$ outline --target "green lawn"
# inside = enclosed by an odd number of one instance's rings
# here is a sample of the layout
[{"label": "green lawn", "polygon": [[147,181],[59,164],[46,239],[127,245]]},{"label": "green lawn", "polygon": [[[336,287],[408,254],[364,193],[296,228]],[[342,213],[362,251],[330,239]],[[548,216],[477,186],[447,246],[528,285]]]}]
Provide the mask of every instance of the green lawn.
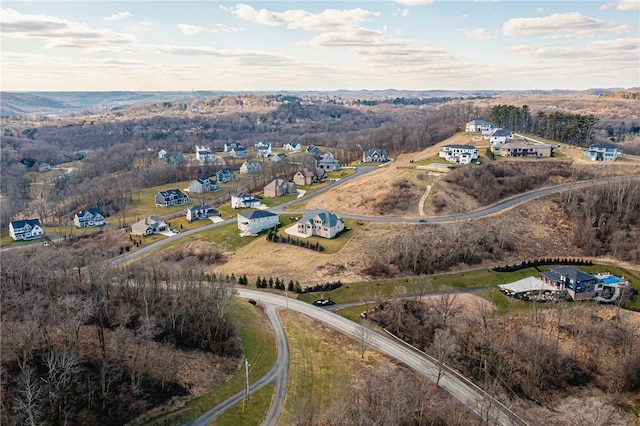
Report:
[{"label": "green lawn", "polygon": [[353,168],[345,168],[335,171],[328,172],[328,177],[331,179],[341,179],[352,175],[356,173],[357,170]]},{"label": "green lawn", "polygon": [[[246,358],[250,361],[249,377],[250,383],[254,382],[268,372],[275,362],[277,351],[272,331],[260,309],[255,307],[243,300],[239,300],[234,311],[234,320],[237,326]],[[180,425],[198,417],[238,392],[245,388],[245,372],[244,364],[234,374],[231,379],[212,391],[200,397],[187,402],[185,406],[174,412],[152,420],[147,424],[158,425]],[[262,408],[266,404],[258,402],[265,399],[264,394],[260,394],[252,409],[255,416],[260,418],[264,417],[266,410]],[[234,424],[232,423],[220,423],[224,424]],[[255,424],[253,423],[241,423],[245,424]]]},{"label": "green lawn", "polygon": [[271,208],[289,201],[295,200],[298,196],[298,194],[289,194],[291,195],[286,195],[279,197],[266,197],[261,199],[261,202],[265,205]]},{"label": "green lawn", "polygon": [[211,424],[217,426],[256,426],[261,424],[269,410],[275,389],[273,385],[267,385],[258,391],[251,394],[250,399],[248,403],[242,402],[229,409],[216,418]]}]

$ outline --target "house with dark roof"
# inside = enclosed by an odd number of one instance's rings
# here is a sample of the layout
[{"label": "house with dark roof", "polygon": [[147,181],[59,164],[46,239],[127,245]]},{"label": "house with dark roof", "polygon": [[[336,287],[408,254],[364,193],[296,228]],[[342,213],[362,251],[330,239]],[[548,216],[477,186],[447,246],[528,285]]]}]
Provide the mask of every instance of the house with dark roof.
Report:
[{"label": "house with dark roof", "polygon": [[289,182],[283,179],[275,179],[263,188],[265,198],[266,197],[280,197],[286,195],[293,194],[297,194],[297,188],[295,182]]},{"label": "house with dark roof", "polygon": [[11,221],[9,225],[9,233],[11,238],[15,241],[35,239],[44,237],[44,230],[40,223],[39,219],[25,219],[21,220]]},{"label": "house with dark roof", "polygon": [[314,145],[308,145],[305,151],[306,154],[311,155],[320,155],[321,153],[321,149],[318,147]]},{"label": "house with dark roof", "polygon": [[599,280],[596,276],[586,273],[570,266],[559,266],[540,273],[540,279],[544,282],[554,287],[560,291],[566,291],[573,300],[592,299],[600,294],[597,293],[602,290]]},{"label": "house with dark roof", "polygon": [[272,155],[272,147],[271,142],[259,141],[254,146],[257,151],[257,156],[262,158],[266,158]]},{"label": "house with dark roof", "polygon": [[234,158],[241,159],[246,159],[248,155],[246,150],[244,147],[240,146],[236,146],[229,151],[229,155]]},{"label": "house with dark roof", "polygon": [[220,170],[216,173],[216,178],[218,182],[226,183],[229,182],[237,180],[236,173],[230,169],[229,168],[225,168]]},{"label": "house with dark roof", "polygon": [[189,197],[178,189],[168,189],[170,190],[162,191],[158,192],[155,196],[155,203],[157,207],[166,207],[185,204],[189,203]]},{"label": "house with dark roof", "polygon": [[297,223],[297,232],[310,236],[318,236],[330,239],[335,238],[337,234],[344,230],[345,225],[343,219],[332,213],[322,210],[311,210],[305,211],[304,216]]},{"label": "house with dark roof", "polygon": [[296,152],[300,152],[302,148],[301,147],[300,143],[290,142],[283,144],[283,150],[287,151]]},{"label": "house with dark roof", "polygon": [[363,157],[362,162],[387,162],[388,160],[387,154],[385,150],[379,149],[370,149],[363,152]]},{"label": "house with dark roof", "polygon": [[213,180],[209,177],[200,177],[191,182],[190,187],[189,185],[188,192],[191,194],[200,194],[212,192],[216,191],[220,189],[218,182],[214,178]]},{"label": "house with dark roof", "polygon": [[167,164],[178,164],[184,162],[185,160],[183,153],[179,151],[168,151],[161,157],[164,163]]},{"label": "house with dark roof", "polygon": [[504,144],[508,141],[513,140],[514,136],[513,131],[507,128],[500,128],[494,130],[489,136],[490,144],[492,147],[496,145]]},{"label": "house with dark roof", "polygon": [[615,161],[622,152],[616,145],[610,143],[604,142],[599,142],[589,146],[588,150],[584,151],[584,156],[593,161]]},{"label": "house with dark roof", "polygon": [[231,203],[231,207],[235,209],[244,208],[256,208],[261,205],[261,200],[257,199],[252,195],[247,193],[233,193],[230,195]]},{"label": "house with dark roof", "polygon": [[283,153],[277,153],[271,157],[269,161],[272,163],[283,162],[289,162],[289,158],[287,154]]},{"label": "house with dark roof", "polygon": [[321,182],[327,179],[328,177],[326,170],[319,168],[313,168],[307,167],[297,172],[294,176],[293,180],[296,185],[310,185]]},{"label": "house with dark roof", "polygon": [[240,231],[241,236],[255,235],[263,231],[274,227],[279,224],[279,217],[277,214],[264,210],[249,210],[238,213],[237,218],[238,228]]},{"label": "house with dark roof", "polygon": [[210,206],[206,205],[197,205],[199,206],[194,206],[186,208],[186,219],[190,222],[201,219],[208,219],[214,216],[220,216],[220,212],[216,209]]},{"label": "house with dark roof", "polygon": [[96,208],[92,208],[94,209],[82,210],[75,214],[74,219],[74,223],[77,228],[91,227],[96,226],[103,226],[105,217],[101,211]]}]

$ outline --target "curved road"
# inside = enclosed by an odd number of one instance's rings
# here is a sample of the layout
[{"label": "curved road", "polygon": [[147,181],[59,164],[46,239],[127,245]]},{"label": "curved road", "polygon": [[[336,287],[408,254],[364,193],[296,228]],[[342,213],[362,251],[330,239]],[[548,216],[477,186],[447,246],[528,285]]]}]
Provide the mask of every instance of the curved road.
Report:
[{"label": "curved road", "polygon": [[[288,299],[279,295],[241,288],[237,290],[239,297],[257,300],[267,306],[272,305],[280,307],[285,307],[304,314],[323,322],[359,340],[366,333],[369,346],[405,364],[435,382],[437,381],[438,367],[427,358],[397,341],[393,340],[382,335],[364,330],[362,326],[335,314],[310,304],[293,299]],[[486,398],[481,389],[469,382],[465,382],[453,374],[445,373],[440,380],[440,386],[447,391],[473,411],[481,418],[489,417],[500,425],[527,425],[524,421],[506,407],[498,407],[497,401],[493,401],[489,404],[485,403]]]},{"label": "curved road", "polygon": [[[447,223],[481,218],[497,214],[518,204],[553,193],[610,183],[621,182],[632,180],[640,180],[640,175],[633,175],[590,180],[558,185],[550,187],[534,190],[505,199],[497,203],[471,212],[453,215],[427,217],[423,218],[415,217],[379,217],[344,214],[339,215],[344,218],[376,222],[399,223],[416,223],[420,222],[439,223]],[[231,223],[236,222],[238,218],[233,218],[183,232],[175,236],[164,239],[143,247],[138,250],[119,256],[112,261],[116,264],[121,264],[137,257],[142,256],[168,243],[174,239],[194,234]],[[286,207],[299,202],[304,201],[314,196],[327,191],[339,184],[378,168],[377,166],[363,166],[358,168],[355,174],[342,179],[334,184],[325,187],[296,199],[266,210],[279,214],[289,213],[294,214],[302,212],[285,211]]]},{"label": "curved road", "polygon": [[[277,312],[279,308],[274,304],[265,304],[265,311],[269,322],[275,334],[277,350],[277,357],[274,366],[263,376],[249,386],[249,394],[257,391],[266,385],[271,384],[275,385],[275,393],[268,414],[262,425],[275,426],[279,419],[286,398],[289,364],[289,349],[287,340],[283,325]],[[234,406],[243,400],[247,392],[243,390],[207,412],[197,419],[185,424],[189,426],[206,426],[216,417],[226,410]],[[263,293],[257,292],[255,298],[260,299]]]}]

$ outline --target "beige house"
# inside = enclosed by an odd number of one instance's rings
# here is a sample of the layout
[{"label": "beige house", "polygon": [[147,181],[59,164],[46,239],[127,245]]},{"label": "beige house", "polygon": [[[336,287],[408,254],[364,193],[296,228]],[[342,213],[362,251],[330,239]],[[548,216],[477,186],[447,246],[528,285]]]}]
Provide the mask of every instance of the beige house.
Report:
[{"label": "beige house", "polygon": [[297,193],[297,188],[295,182],[288,182],[283,179],[275,179],[266,186],[264,188],[264,197],[280,197],[285,195]]},{"label": "beige house", "polygon": [[164,231],[168,228],[167,224],[158,216],[149,216],[136,223],[132,224],[131,229],[131,234],[135,236],[146,236],[158,233]]},{"label": "beige house", "polygon": [[330,239],[335,238],[337,234],[344,230],[345,225],[343,219],[332,213],[322,210],[312,210],[308,211],[305,211],[304,217],[297,222],[297,229],[299,233],[311,236],[318,236]]},{"label": "beige house", "polygon": [[299,171],[294,175],[293,180],[296,185],[312,185],[310,184],[321,182],[327,179],[328,177],[326,170],[319,168],[312,168],[308,167]]},{"label": "beige house", "polygon": [[505,144],[492,147],[492,150],[494,154],[504,157],[513,157],[536,158],[551,157],[552,153],[552,146],[547,144],[528,141],[515,141],[505,143]]}]

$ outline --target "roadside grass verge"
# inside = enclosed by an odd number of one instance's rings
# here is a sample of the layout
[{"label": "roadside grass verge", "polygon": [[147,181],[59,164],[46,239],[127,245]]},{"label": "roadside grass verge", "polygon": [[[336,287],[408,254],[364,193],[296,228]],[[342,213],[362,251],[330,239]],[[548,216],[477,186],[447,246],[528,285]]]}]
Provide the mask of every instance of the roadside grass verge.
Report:
[{"label": "roadside grass verge", "polygon": [[270,208],[296,199],[298,195],[298,193],[294,194],[285,195],[281,197],[270,197],[262,198],[261,201],[263,204]]},{"label": "roadside grass verge", "polygon": [[331,179],[341,179],[352,175],[356,173],[357,170],[353,168],[341,168],[341,169],[334,171],[328,172],[328,177]]},{"label": "roadside grass verge", "polygon": [[[238,302],[234,307],[234,319],[243,345],[245,357],[250,361],[249,375],[250,384],[254,382],[268,372],[275,362],[277,351],[274,337],[268,322],[261,309],[255,307],[240,298]],[[245,388],[245,375],[244,362],[227,382],[203,396],[190,400],[181,408],[173,412],[151,420],[146,424],[155,425],[181,425],[200,416],[209,410]]]},{"label": "roadside grass verge", "polygon": [[218,426],[256,426],[262,424],[268,412],[275,389],[271,384],[266,386],[250,395],[250,399],[248,403],[242,402],[227,410],[211,422],[211,425]]},{"label": "roadside grass verge", "polygon": [[278,424],[288,425],[299,424],[324,424],[321,420],[331,418],[331,407],[333,402],[344,398],[347,385],[358,363],[368,362],[377,363],[370,355],[372,351],[367,351],[364,361],[360,361],[360,357],[356,348],[357,343],[354,339],[333,330],[329,326],[318,323],[306,316],[292,311],[282,311],[281,315],[285,328],[290,350],[290,362],[287,395],[282,415]]},{"label": "roadside grass verge", "polygon": [[[337,304],[370,300],[382,297],[391,297],[397,287],[403,288],[406,293],[410,294],[416,291],[410,287],[409,278],[395,278],[393,279],[379,280],[371,282],[359,282],[345,284],[341,287],[330,292],[318,293],[304,293],[299,295],[298,299],[311,303],[316,300],[327,297]],[[514,272],[497,272],[486,269],[482,269],[450,274],[430,275],[432,293],[444,287],[448,287],[456,290],[492,286],[512,282],[530,276],[538,276],[538,272],[532,267]]]}]

